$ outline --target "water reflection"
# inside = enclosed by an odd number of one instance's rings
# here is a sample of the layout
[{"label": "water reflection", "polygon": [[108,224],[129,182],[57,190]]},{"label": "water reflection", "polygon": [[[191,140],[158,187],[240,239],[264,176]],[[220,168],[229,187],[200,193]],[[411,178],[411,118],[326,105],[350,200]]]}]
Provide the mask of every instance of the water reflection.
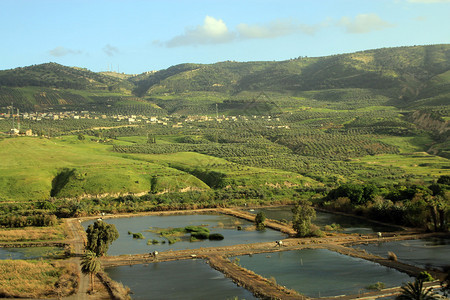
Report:
[{"label": "water reflection", "polygon": [[424,268],[437,268],[441,270],[450,265],[450,238],[428,238],[424,239],[408,240],[360,245],[354,246],[356,247],[386,258],[388,251],[394,252],[397,256],[398,260],[402,262]]},{"label": "water reflection", "polygon": [[[399,230],[399,228],[394,226],[388,226],[372,222],[355,217],[347,216],[325,212],[320,211],[316,211],[316,218],[313,222],[316,226],[324,227],[325,225],[338,224],[342,227],[344,233],[353,233],[368,234],[376,232],[390,232]],[[254,213],[261,211],[265,213],[266,217],[272,219],[280,221],[292,221],[292,211],[291,213],[292,206],[284,206],[282,207],[259,208],[257,209],[249,210],[249,212]]]},{"label": "water reflection", "polygon": [[[274,241],[288,236],[275,230],[267,229],[263,231],[250,230],[254,224],[250,222],[225,215],[203,214],[201,215],[180,215],[158,216],[140,216],[128,218],[121,218],[105,219],[105,222],[115,225],[119,232],[120,236],[110,247],[108,255],[137,254],[148,253],[154,251],[160,251],[190,249],[194,249],[202,247],[217,247],[241,244]],[[167,240],[154,232],[148,231],[157,228],[170,228],[185,227],[189,225],[197,226],[202,225],[208,227],[211,233],[219,233],[224,236],[224,240],[218,241],[212,241],[208,240],[195,242],[191,242],[186,238],[173,244],[169,244]],[[135,233],[141,232],[146,239],[134,239],[128,233],[129,231]],[[85,228],[95,220],[83,222]],[[159,241],[159,244],[151,244],[152,239]],[[147,244],[150,239],[150,246]],[[241,230],[237,230],[239,225]]]},{"label": "water reflection", "polygon": [[54,258],[61,255],[64,249],[57,247],[26,247],[24,248],[0,248],[0,260],[13,259],[17,260],[20,259],[27,259],[48,258]]},{"label": "water reflection", "polygon": [[282,252],[267,254],[260,254],[249,256],[239,256],[239,261],[242,266],[259,274],[267,278],[273,277],[277,283],[297,291],[307,296],[311,297],[336,296],[344,294],[356,294],[369,291],[364,288],[378,282],[383,282],[386,287],[398,286],[405,282],[412,281],[411,277],[394,269],[385,267],[372,262],[339,254],[325,249],[307,249],[303,250]]},{"label": "water reflection", "polygon": [[112,279],[122,283],[131,289],[133,299],[234,299],[236,296],[239,299],[256,299],[251,293],[243,288],[239,287],[221,273],[213,269],[202,260],[182,260],[184,261],[154,263],[146,265],[123,266],[106,268],[105,270]]}]

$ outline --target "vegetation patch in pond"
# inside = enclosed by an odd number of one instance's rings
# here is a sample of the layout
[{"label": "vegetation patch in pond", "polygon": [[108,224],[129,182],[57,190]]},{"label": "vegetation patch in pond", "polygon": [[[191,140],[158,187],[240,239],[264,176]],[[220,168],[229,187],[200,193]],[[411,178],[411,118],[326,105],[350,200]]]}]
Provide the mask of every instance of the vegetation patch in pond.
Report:
[{"label": "vegetation patch in pond", "polygon": [[[160,236],[166,238],[170,244],[183,240],[188,240],[192,242],[200,241],[209,239],[210,240],[223,240],[224,236],[218,233],[214,233],[210,234],[210,230],[205,225],[197,226],[190,225],[185,227],[171,228],[164,229],[162,228],[157,228],[145,230],[151,232],[156,233]],[[151,244],[158,244],[158,241],[152,240]]]},{"label": "vegetation patch in pond", "polygon": [[[219,247],[260,242],[273,242],[285,238],[287,235],[269,228],[264,231],[258,231],[254,230],[254,223],[236,218],[231,216],[218,214],[187,214],[185,215],[155,215],[105,219],[106,223],[114,224],[119,232],[119,238],[111,244],[108,253],[110,255],[135,254],[142,254],[157,251],[159,252],[171,250],[175,250],[194,249],[202,247]],[[196,226],[207,227],[210,231],[210,235],[214,233],[221,234],[225,239],[219,240],[220,236],[214,235],[212,239],[203,240],[200,242],[190,242],[190,235],[183,232],[184,228],[188,226]],[[181,228],[176,236],[175,229],[170,243],[168,238],[162,236],[158,233],[152,231]],[[130,243],[131,238],[127,232],[142,232],[146,239],[135,239]],[[92,220],[81,223],[85,228],[94,221]],[[241,226],[242,230],[238,230],[238,226]]]}]

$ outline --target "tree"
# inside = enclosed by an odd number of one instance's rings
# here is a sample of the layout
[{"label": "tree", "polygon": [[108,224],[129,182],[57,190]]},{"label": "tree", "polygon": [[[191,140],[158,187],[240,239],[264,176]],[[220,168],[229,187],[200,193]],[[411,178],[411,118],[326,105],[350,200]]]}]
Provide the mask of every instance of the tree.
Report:
[{"label": "tree", "polygon": [[151,178],[150,182],[151,188],[151,190],[150,188],[152,194],[156,193],[158,181],[158,177],[155,175],[154,174]]},{"label": "tree", "polygon": [[255,218],[255,222],[257,230],[263,230],[265,228],[265,224],[264,223],[266,219],[264,212],[258,212]]},{"label": "tree", "polygon": [[93,252],[88,250],[83,256],[81,260],[81,269],[83,274],[89,274],[92,285],[91,290],[92,292],[94,289],[94,275],[96,275],[101,269],[101,263],[97,255]]},{"label": "tree", "polygon": [[450,269],[448,269],[447,272],[447,274],[445,278],[441,283],[441,290],[443,294],[443,296],[448,297],[450,294]]},{"label": "tree", "polygon": [[86,249],[95,253],[99,257],[104,255],[108,252],[109,245],[119,237],[119,234],[114,224],[108,224],[98,219],[94,224],[89,225],[86,231],[87,235],[87,244]]},{"label": "tree", "polygon": [[405,285],[403,285],[401,289],[402,291],[400,295],[396,297],[396,299],[401,300],[426,300],[437,299],[436,295],[435,294],[432,290],[432,288],[424,288],[423,284],[423,280],[419,279],[415,279],[414,283],[409,282]]},{"label": "tree", "polygon": [[311,234],[311,226],[312,222],[316,217],[316,213],[314,209],[311,205],[312,203],[308,201],[299,201],[292,210],[293,214],[293,229],[297,232],[297,236],[302,237],[307,236]]}]

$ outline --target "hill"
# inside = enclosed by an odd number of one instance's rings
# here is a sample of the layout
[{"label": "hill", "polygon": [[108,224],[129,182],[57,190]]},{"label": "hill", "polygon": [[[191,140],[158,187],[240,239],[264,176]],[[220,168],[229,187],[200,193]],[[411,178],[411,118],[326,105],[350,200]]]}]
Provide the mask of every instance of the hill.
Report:
[{"label": "hill", "polygon": [[[430,45],[409,47],[387,48],[315,58],[304,57],[278,62],[239,62],[229,61],[212,64],[181,64],[155,72],[148,72],[135,76],[108,72],[97,73],[84,69],[64,66],[52,63],[0,71],[0,106],[4,107],[12,102],[19,108],[27,110],[38,110],[48,108],[59,109],[65,107],[94,110],[100,107],[107,112],[106,107],[114,108],[114,102],[120,102],[123,106],[128,101],[146,103],[157,106],[166,113],[197,114],[215,114],[216,103],[221,104],[221,110],[227,113],[247,107],[249,102],[268,102],[283,110],[296,106],[302,98],[311,102],[318,101],[325,104],[342,102],[360,107],[371,105],[392,105],[405,108],[448,107],[450,92],[450,45]],[[266,99],[259,98],[262,91]]]}]

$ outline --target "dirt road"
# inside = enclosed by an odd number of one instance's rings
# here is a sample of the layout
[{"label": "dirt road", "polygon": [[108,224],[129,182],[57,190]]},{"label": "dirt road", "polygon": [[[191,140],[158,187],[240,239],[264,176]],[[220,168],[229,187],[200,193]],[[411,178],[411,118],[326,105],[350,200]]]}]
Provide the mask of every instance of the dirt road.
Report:
[{"label": "dirt road", "polygon": [[69,261],[76,263],[79,269],[80,279],[77,293],[65,298],[69,300],[80,300],[88,298],[89,280],[89,276],[82,273],[80,264],[81,258],[84,252],[84,247],[85,239],[84,230],[80,223],[77,219],[67,219],[66,221],[67,227],[72,238],[72,239],[68,241],[72,247],[72,251],[75,257],[72,257]]}]

